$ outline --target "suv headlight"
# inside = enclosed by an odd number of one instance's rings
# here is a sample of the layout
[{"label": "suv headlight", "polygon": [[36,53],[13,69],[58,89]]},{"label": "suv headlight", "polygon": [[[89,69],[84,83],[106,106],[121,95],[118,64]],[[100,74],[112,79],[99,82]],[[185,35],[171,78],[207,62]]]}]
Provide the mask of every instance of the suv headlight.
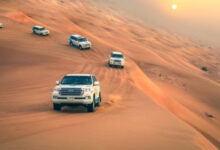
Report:
[{"label": "suv headlight", "polygon": [[84,88],[83,90],[85,95],[90,95],[92,92],[92,88]]},{"label": "suv headlight", "polygon": [[61,89],[57,87],[56,86],[53,90],[53,94],[59,94],[59,93]]}]

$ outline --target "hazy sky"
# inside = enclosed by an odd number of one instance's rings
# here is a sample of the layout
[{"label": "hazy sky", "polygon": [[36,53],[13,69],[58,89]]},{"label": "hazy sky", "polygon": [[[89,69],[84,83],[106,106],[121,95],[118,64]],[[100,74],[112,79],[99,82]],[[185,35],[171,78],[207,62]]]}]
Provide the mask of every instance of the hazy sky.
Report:
[{"label": "hazy sky", "polygon": [[[118,4],[121,8],[138,17],[145,21],[149,24],[150,22],[154,26],[158,26],[193,38],[201,41],[205,43],[209,43],[212,45],[216,45],[220,48],[220,0],[111,0]],[[175,4],[179,7],[175,10],[172,10],[172,4]]]}]

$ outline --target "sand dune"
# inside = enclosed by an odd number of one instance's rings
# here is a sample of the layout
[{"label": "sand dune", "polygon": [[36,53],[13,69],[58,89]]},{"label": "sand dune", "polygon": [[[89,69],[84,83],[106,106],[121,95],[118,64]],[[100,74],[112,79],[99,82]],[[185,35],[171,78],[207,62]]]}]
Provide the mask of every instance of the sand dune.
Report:
[{"label": "sand dune", "polygon": [[[216,150],[220,148],[219,116],[220,101],[220,55],[217,50],[195,43],[189,39],[183,38],[160,29],[152,29],[131,18],[120,11],[111,3],[100,4],[94,1],[68,0],[59,1],[55,0],[46,1],[44,0],[10,1],[2,0],[0,4],[0,22],[5,23],[5,28],[0,29],[0,72],[1,76],[0,83],[0,117],[0,149],[43,149],[101,149],[146,149],[159,150],[163,149],[202,150]],[[96,74],[101,83],[103,99],[102,106],[94,113],[87,113],[84,108],[78,108],[64,107],[61,113],[53,111],[50,96],[56,80],[60,79],[65,73],[92,73]],[[68,36],[73,33],[77,33],[87,36],[93,43],[92,49],[87,51],[81,51],[68,45]],[[114,50],[122,51],[126,56],[126,66],[124,70],[106,67],[109,53]],[[52,31],[49,37],[40,37],[32,34],[31,27],[37,24],[43,25]],[[208,67],[208,73],[201,70],[202,66]]]}]

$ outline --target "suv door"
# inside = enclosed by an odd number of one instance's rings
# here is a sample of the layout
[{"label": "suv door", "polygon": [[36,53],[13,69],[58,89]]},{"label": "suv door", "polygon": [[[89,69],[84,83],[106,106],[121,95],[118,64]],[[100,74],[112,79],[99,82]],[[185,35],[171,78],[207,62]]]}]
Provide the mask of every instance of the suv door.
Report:
[{"label": "suv door", "polygon": [[95,76],[92,76],[93,84],[93,85],[95,96],[96,102],[98,100],[100,92],[100,86],[98,85],[94,85],[95,82],[98,81]]},{"label": "suv door", "polygon": [[35,28],[35,33],[40,34],[40,30],[37,28]]},{"label": "suv door", "polygon": [[72,43],[77,46],[78,46],[78,42],[76,37],[73,36],[72,39]]}]

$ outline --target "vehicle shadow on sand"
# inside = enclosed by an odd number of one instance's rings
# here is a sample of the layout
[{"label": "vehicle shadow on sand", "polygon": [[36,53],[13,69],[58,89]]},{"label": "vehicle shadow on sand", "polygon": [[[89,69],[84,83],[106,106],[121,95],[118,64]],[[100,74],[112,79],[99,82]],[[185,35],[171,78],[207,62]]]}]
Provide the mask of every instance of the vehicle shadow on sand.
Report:
[{"label": "vehicle shadow on sand", "polygon": [[88,49],[78,49],[80,48],[76,46],[72,46],[68,44],[64,43],[60,45],[62,45],[63,46],[75,49],[81,51],[89,51],[94,50],[92,48]]},{"label": "vehicle shadow on sand", "polygon": [[72,106],[66,106],[62,107],[62,108],[60,112],[63,113],[88,113],[87,108],[86,107],[78,106],[70,107]]}]

